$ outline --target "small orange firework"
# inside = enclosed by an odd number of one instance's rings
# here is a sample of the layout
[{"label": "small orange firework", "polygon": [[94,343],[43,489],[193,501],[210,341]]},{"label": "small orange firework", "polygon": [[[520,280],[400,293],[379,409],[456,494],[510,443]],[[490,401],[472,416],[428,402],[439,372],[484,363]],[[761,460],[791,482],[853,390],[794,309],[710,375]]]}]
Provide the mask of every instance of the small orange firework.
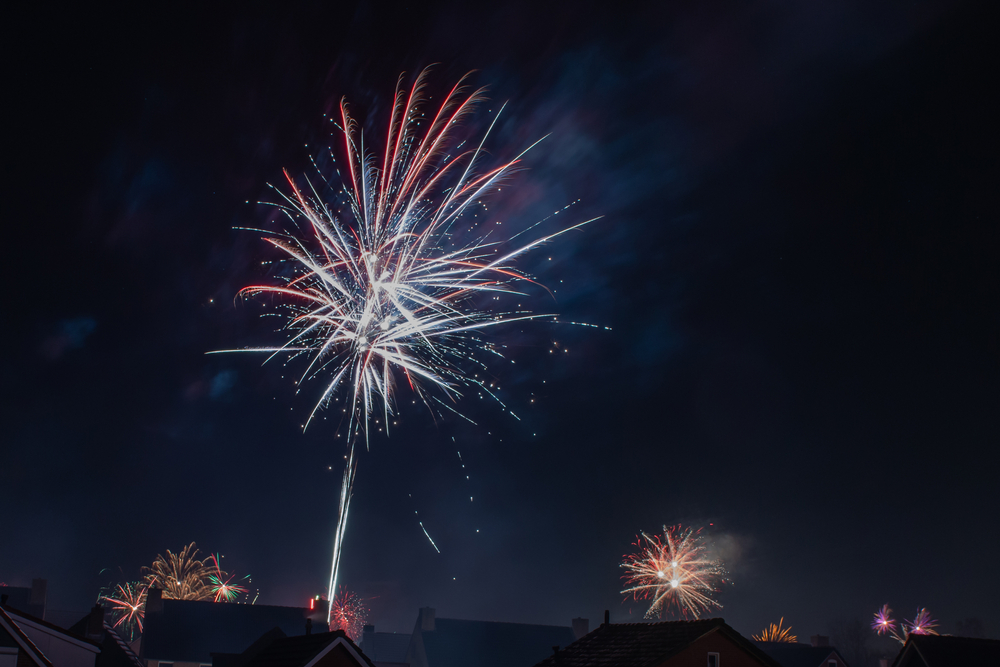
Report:
[{"label": "small orange firework", "polygon": [[797,640],[797,636],[791,634],[791,626],[787,627],[783,627],[783,616],[777,624],[772,623],[768,626],[758,635],[752,635],[752,639],[757,641],[768,642],[795,643]]}]

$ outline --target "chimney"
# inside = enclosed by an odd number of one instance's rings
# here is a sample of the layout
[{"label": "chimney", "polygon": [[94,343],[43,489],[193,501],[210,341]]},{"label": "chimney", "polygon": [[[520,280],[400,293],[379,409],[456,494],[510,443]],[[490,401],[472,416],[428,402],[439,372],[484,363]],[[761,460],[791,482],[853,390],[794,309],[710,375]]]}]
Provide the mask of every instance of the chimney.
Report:
[{"label": "chimney", "polygon": [[810,638],[811,645],[814,647],[829,647],[830,645],[829,636],[815,635]]},{"label": "chimney", "polygon": [[426,607],[419,610],[420,630],[423,631],[435,631],[435,609],[430,607]]},{"label": "chimney", "polygon": [[0,605],[2,605],[6,606],[9,595],[5,593],[1,595],[0,596]]},{"label": "chimney", "polygon": [[560,647],[559,645],[554,645],[553,647],[552,645],[553,654],[554,656],[557,655]]},{"label": "chimney", "polygon": [[604,621],[603,625],[606,625],[604,626],[610,625],[610,612],[609,610],[605,610],[604,615]]},{"label": "chimney", "polygon": [[581,618],[574,618],[572,621],[572,627],[575,638],[579,639],[589,633],[589,619]]},{"label": "chimney", "polygon": [[95,641],[100,642],[103,637],[104,611],[103,607],[99,604],[95,604],[90,613],[88,619],[85,634],[86,638]]},{"label": "chimney", "polygon": [[163,611],[163,605],[162,590],[154,586],[149,588],[146,596],[145,611],[144,613],[147,618],[151,614],[161,612]]},{"label": "chimney", "polygon": [[363,625],[363,630],[361,646],[362,650],[372,661],[377,660],[375,641],[375,626],[370,624]]},{"label": "chimney", "polygon": [[312,621],[311,617],[306,619],[305,630],[305,635],[307,636],[311,635],[312,631]]},{"label": "chimney", "polygon": [[42,578],[34,578],[32,582],[27,612],[43,620],[45,611],[47,587],[47,580]]},{"label": "chimney", "polygon": [[[321,628],[325,626],[328,628],[327,622],[329,606],[329,601],[324,597],[318,596],[311,600],[309,608],[306,612],[306,617],[313,619],[314,627]],[[325,632],[329,630],[321,630]]]}]

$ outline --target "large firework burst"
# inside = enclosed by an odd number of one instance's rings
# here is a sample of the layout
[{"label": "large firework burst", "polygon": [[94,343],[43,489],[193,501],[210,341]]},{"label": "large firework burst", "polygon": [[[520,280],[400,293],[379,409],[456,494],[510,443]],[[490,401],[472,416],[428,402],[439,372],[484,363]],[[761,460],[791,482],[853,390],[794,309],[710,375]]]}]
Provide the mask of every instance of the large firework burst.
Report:
[{"label": "large firework burst", "polygon": [[280,346],[227,351],[251,351],[306,359],[297,387],[315,379],[321,383],[313,408],[302,426],[306,429],[319,410],[344,394],[348,439],[328,593],[333,597],[356,468],[355,442],[380,412],[388,431],[398,386],[407,386],[434,412],[460,398],[462,386],[476,386],[487,395],[497,397],[468,365],[485,367],[480,355],[501,355],[497,347],[479,336],[484,329],[515,321],[548,316],[521,310],[498,310],[491,296],[518,293],[531,280],[514,266],[516,258],[585,222],[522,245],[501,234],[500,220],[488,225],[485,216],[473,217],[489,194],[496,192],[524,153],[498,166],[480,170],[487,132],[475,148],[461,148],[460,125],[483,98],[483,88],[470,93],[460,79],[436,110],[425,109],[428,70],[422,71],[409,88],[398,82],[385,142],[379,153],[367,151],[359,127],[342,101],[337,122],[346,167],[339,184],[317,184],[285,174],[289,191],[281,193],[283,210],[295,229],[288,233],[267,233],[265,240],[286,255],[289,273],[283,284],[246,286],[240,295],[272,295],[285,318],[286,341]]},{"label": "large firework burst", "polygon": [[626,556],[621,566],[627,571],[623,576],[627,586],[621,593],[631,595],[635,599],[652,600],[645,617],[649,618],[661,616],[664,610],[672,608],[681,616],[698,618],[703,613],[713,608],[722,608],[721,604],[711,597],[715,593],[726,572],[720,560],[710,558],[701,531],[677,526],[663,527],[663,538],[642,533],[635,541],[636,552]]},{"label": "large firework burst", "polygon": [[[531,281],[513,265],[520,255],[586,222],[513,248],[495,226],[463,219],[463,214],[482,205],[485,197],[496,191],[521,157],[479,173],[483,142],[476,148],[449,153],[460,124],[483,98],[483,88],[468,94],[460,80],[431,118],[424,111],[427,70],[422,72],[408,91],[398,85],[383,154],[365,153],[358,126],[342,101],[339,120],[348,172],[339,191],[328,184],[319,190],[310,180],[297,181],[285,172],[290,191],[279,206],[298,229],[305,228],[305,234],[271,232],[265,239],[287,256],[293,272],[282,285],[252,285],[241,290],[240,296],[274,295],[285,310],[288,339],[280,346],[221,351],[247,351],[308,357],[308,361],[297,384],[322,379],[322,388],[304,427],[343,389],[347,395],[350,434],[366,428],[378,408],[387,420],[393,412],[396,386],[401,381],[429,405],[445,404],[428,390],[435,389],[446,399],[458,398],[462,385],[487,386],[464,371],[466,362],[477,363],[476,352],[499,354],[497,348],[476,335],[484,329],[513,321],[551,316],[517,311],[497,311],[477,296],[521,293],[516,285]],[[347,208],[337,211],[337,201]]]},{"label": "large firework burst", "polygon": [[197,559],[198,549],[193,541],[176,554],[167,549],[166,554],[158,555],[151,566],[142,568],[147,572],[144,585],[162,589],[164,599],[201,600],[211,600],[214,596],[210,582],[212,571],[206,560]]}]

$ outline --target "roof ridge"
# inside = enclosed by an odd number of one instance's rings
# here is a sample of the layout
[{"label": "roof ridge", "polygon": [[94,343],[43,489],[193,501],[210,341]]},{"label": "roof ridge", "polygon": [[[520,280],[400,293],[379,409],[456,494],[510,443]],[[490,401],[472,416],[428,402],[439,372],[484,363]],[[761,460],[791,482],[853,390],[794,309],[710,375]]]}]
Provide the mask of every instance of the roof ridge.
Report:
[{"label": "roof ridge", "polygon": [[443,618],[438,617],[435,621],[435,623],[442,621],[455,621],[473,623],[485,623],[492,624],[515,625],[535,627],[542,627],[568,629],[572,629],[571,625],[557,625],[530,623],[526,623],[509,621],[494,621],[471,619]]}]

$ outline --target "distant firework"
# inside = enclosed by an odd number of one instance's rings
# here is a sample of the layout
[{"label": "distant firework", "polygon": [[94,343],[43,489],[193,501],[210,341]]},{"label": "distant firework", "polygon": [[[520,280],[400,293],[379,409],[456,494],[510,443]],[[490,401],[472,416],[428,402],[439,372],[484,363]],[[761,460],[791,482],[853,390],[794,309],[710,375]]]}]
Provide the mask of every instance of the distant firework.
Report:
[{"label": "distant firework", "polygon": [[[214,602],[233,602],[237,600],[239,596],[247,593],[248,589],[233,582],[237,575],[231,575],[222,570],[220,564],[221,556],[217,554],[211,554],[206,562],[211,560],[213,568],[208,577],[210,589],[214,597]],[[245,576],[238,581],[248,580],[250,576]]]},{"label": "distant firework", "polygon": [[341,588],[340,592],[331,603],[330,612],[330,631],[341,629],[345,631],[352,640],[357,641],[361,638],[363,628],[367,621],[367,611],[361,598],[355,594]]},{"label": "distant firework", "polygon": [[627,571],[622,577],[627,585],[622,594],[629,594],[637,600],[651,600],[646,618],[661,616],[664,610],[672,609],[682,617],[699,618],[702,613],[723,606],[712,598],[727,573],[720,561],[708,557],[701,530],[685,529],[678,525],[670,527],[664,526],[662,538],[643,533],[634,544],[639,551],[627,556],[621,566]]},{"label": "distant firework", "polygon": [[461,124],[484,98],[484,88],[468,93],[460,79],[436,110],[426,108],[428,70],[423,70],[408,89],[398,81],[386,138],[378,153],[367,149],[359,127],[342,100],[335,122],[344,155],[337,182],[319,184],[284,173],[290,193],[279,193],[285,202],[278,205],[292,224],[287,233],[265,232],[265,240],[284,254],[282,285],[252,285],[241,290],[240,296],[266,295],[279,310],[287,335],[283,345],[219,352],[253,352],[304,358],[304,369],[296,384],[298,392],[308,381],[318,381],[317,399],[301,427],[307,428],[319,410],[343,395],[348,437],[328,591],[331,598],[337,588],[340,557],[356,471],[355,440],[380,422],[388,433],[399,387],[407,387],[433,412],[452,411],[464,387],[472,387],[499,401],[480,372],[469,375],[467,366],[486,370],[485,358],[502,357],[502,348],[480,337],[483,331],[502,324],[544,317],[517,306],[510,310],[497,300],[503,295],[523,295],[530,278],[514,266],[518,257],[587,222],[582,222],[523,244],[486,216],[486,197],[496,193],[527,150],[508,162],[481,170],[487,131],[478,144],[459,135]]},{"label": "distant firework", "polygon": [[791,625],[787,628],[783,627],[783,616],[777,624],[772,623],[762,632],[758,635],[752,635],[753,640],[765,642],[794,643],[797,641],[797,636],[791,634]]},{"label": "distant firework", "polygon": [[168,599],[197,600],[212,600],[214,596],[210,582],[212,571],[206,560],[197,560],[198,549],[193,541],[176,554],[167,549],[166,555],[158,555],[151,566],[142,568],[146,571],[145,584],[149,587],[155,587],[163,590],[163,598]]},{"label": "distant firework", "polygon": [[142,633],[147,589],[146,585],[137,581],[117,585],[110,595],[103,595],[100,599],[104,601],[111,607],[109,611],[112,617],[115,618],[114,627],[120,629],[126,633],[129,641],[133,640],[137,635]]},{"label": "distant firework", "polygon": [[906,640],[910,634],[923,634],[938,635],[935,629],[939,623],[931,617],[929,611],[925,608],[920,608],[913,620],[904,620],[897,632],[897,623],[892,617],[892,611],[886,603],[879,611],[875,613],[872,625],[873,630],[879,635],[887,635],[899,642],[905,644]]}]

